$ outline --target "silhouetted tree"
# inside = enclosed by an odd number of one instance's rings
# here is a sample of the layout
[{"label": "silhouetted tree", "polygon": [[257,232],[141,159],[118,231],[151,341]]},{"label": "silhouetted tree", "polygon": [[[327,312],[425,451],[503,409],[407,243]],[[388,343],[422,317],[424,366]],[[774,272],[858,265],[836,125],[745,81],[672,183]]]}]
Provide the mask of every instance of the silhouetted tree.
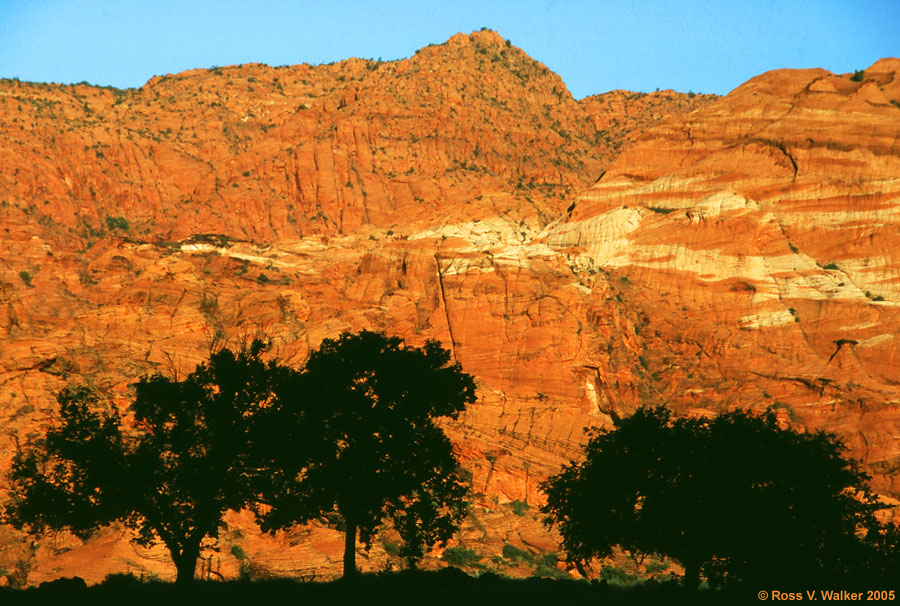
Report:
[{"label": "silhouetted tree", "polygon": [[[780,429],[771,410],[761,417],[738,411],[707,419],[673,419],[667,408],[641,409],[608,432],[595,432],[587,445],[585,461],[571,464],[541,485],[549,500],[542,510],[547,525],[558,525],[569,562],[580,567],[592,558],[610,556],[614,545],[636,554],[658,554],[675,558],[685,567],[685,585],[696,588],[703,572],[712,585],[753,580],[771,582],[787,577],[794,582],[853,572],[874,553],[873,544],[885,536],[886,528],[877,523],[874,513],[882,507],[867,487],[868,476],[840,454],[846,449],[834,435],[820,432],[802,434],[789,429]],[[858,537],[860,529],[870,529],[866,539]]]},{"label": "silhouetted tree", "polygon": [[408,347],[401,339],[367,331],[323,341],[318,350],[312,352],[300,376],[279,396],[279,411],[268,421],[289,429],[273,457],[270,489],[265,499],[269,507],[260,517],[263,528],[271,531],[326,516],[346,532],[343,562],[344,576],[356,575],[355,559],[357,534],[367,549],[381,520],[389,519],[403,540],[401,554],[412,564],[422,556],[424,547],[449,540],[467,510],[465,498],[467,487],[450,441],[434,421],[438,417],[455,418],[475,397],[475,383],[437,342],[428,342],[423,348]]},{"label": "silhouetted tree", "polygon": [[124,419],[114,407],[101,408],[95,393],[84,387],[67,388],[58,394],[59,418],[43,440],[31,444],[16,454],[10,474],[12,504],[7,507],[6,517],[18,527],[27,526],[35,530],[68,529],[83,537],[114,521],[121,521],[136,532],[136,542],[147,546],[160,539],[167,547],[177,569],[177,583],[191,582],[203,539],[216,537],[224,511],[241,509],[252,501],[259,469],[252,440],[254,418],[271,403],[277,383],[290,373],[285,368],[259,358],[265,346],[257,341],[238,353],[223,348],[183,380],[157,375],[142,379],[135,385],[136,397]]}]

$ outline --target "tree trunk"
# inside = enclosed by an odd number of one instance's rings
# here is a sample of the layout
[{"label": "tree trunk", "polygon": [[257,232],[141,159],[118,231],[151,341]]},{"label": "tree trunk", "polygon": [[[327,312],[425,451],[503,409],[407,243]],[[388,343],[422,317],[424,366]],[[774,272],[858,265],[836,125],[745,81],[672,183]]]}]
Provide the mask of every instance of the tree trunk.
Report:
[{"label": "tree trunk", "polygon": [[698,589],[700,582],[700,567],[699,562],[693,561],[684,562],[685,573],[684,580],[684,584],[687,589],[694,590]]},{"label": "tree trunk", "polygon": [[356,522],[345,519],[346,530],[345,535],[345,541],[343,559],[343,577],[347,579],[357,577],[356,560],[355,562],[356,550],[357,528]]},{"label": "tree trunk", "polygon": [[176,567],[176,584],[179,585],[191,584],[194,580],[197,560],[199,556],[199,545],[195,547],[182,548],[181,553],[172,553],[172,557]]}]

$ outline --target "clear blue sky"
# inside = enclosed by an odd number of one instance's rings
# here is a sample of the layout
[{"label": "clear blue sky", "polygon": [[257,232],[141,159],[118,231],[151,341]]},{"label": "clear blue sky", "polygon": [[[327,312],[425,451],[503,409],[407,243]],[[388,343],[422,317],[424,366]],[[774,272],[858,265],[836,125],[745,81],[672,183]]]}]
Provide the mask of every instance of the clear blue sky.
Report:
[{"label": "clear blue sky", "polygon": [[490,27],[559,74],[577,98],[614,89],[649,91],[659,88],[724,94],[756,74],[775,68],[823,67],[839,74],[866,67],[882,56],[900,56],[900,0],[642,0],[593,0],[437,1],[259,0],[0,0],[0,77],[68,83],[84,80],[96,84],[135,88],[152,76],[201,67],[257,62],[273,65],[331,62],[353,56],[388,60],[407,57],[428,43],[440,43],[456,33]]}]

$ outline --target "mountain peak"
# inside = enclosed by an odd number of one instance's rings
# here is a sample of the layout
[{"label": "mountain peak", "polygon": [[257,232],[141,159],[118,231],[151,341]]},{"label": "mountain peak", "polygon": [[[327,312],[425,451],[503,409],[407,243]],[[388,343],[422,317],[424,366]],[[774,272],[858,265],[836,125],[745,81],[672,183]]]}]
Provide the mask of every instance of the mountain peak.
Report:
[{"label": "mountain peak", "polygon": [[470,44],[474,42],[493,45],[505,45],[506,41],[498,32],[488,29],[483,29],[474,31],[469,34],[458,33],[451,37],[446,43],[456,45],[461,44]]}]

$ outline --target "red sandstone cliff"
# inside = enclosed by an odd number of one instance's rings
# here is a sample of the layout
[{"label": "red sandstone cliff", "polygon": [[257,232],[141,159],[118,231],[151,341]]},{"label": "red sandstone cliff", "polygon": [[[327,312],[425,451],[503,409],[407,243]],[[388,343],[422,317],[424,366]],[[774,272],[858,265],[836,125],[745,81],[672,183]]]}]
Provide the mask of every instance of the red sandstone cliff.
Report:
[{"label": "red sandstone cliff", "polygon": [[[615,92],[575,102],[558,77],[492,32],[478,32],[423,49],[410,59],[384,63],[355,59],[328,66],[238,66],[156,78],[137,91],[0,82],[0,335],[0,468],[6,467],[17,442],[40,430],[57,390],[68,382],[88,381],[126,406],[129,384],[146,371],[193,367],[214,339],[270,334],[281,357],[301,361],[310,347],[347,329],[371,328],[398,334],[415,344],[438,338],[478,381],[479,401],[447,429],[474,477],[476,513],[460,534],[460,542],[487,555],[499,553],[504,541],[540,554],[556,549],[533,515],[516,516],[507,501],[539,502],[537,484],[578,452],[585,425],[602,424],[644,402],[668,401],[678,410],[700,414],[727,408],[777,406],[787,423],[837,431],[876,475],[878,489],[897,496],[893,477],[900,459],[897,410],[896,279],[898,124],[897,60],[877,62],[860,83],[819,70],[786,70],[757,77],[722,99],[662,92],[645,95]],[[0,535],[0,568],[31,561],[33,581],[77,573],[92,582],[115,570],[171,575],[164,551],[133,548],[111,531],[84,544],[62,535],[31,542],[5,527]],[[245,512],[229,517],[217,561],[226,575],[238,574],[237,544],[255,566],[279,573],[326,575],[338,569],[341,543],[335,532],[314,526],[272,539],[260,537]],[[368,567],[387,566],[391,557],[377,544]]]},{"label": "red sandstone cliff", "polygon": [[862,82],[821,70],[778,70],[754,78],[719,101],[682,119],[666,120],[621,155],[602,179],[577,197],[566,221],[555,227],[548,241],[555,250],[579,250],[597,268],[619,278],[630,302],[648,318],[642,336],[648,386],[662,398],[684,408],[718,409],[731,406],[778,406],[799,426],[836,430],[876,474],[876,485],[895,495],[898,491],[900,428],[900,343],[897,339],[900,296],[900,214],[900,61],[886,58],[866,70]]}]

